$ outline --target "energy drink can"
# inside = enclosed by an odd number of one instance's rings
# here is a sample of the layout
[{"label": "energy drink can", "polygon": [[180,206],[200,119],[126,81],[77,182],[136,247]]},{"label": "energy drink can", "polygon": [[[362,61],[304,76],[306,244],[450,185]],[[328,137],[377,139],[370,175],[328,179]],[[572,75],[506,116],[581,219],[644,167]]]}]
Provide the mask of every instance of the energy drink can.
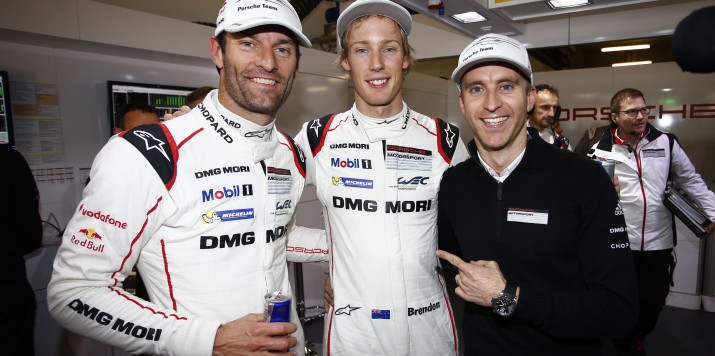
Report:
[{"label": "energy drink can", "polygon": [[272,292],[265,295],[265,301],[264,322],[290,322],[291,317],[291,297],[281,292]]},{"label": "energy drink can", "polygon": [[612,161],[597,161],[606,171],[610,178],[613,180],[613,179],[615,172],[615,163]]}]

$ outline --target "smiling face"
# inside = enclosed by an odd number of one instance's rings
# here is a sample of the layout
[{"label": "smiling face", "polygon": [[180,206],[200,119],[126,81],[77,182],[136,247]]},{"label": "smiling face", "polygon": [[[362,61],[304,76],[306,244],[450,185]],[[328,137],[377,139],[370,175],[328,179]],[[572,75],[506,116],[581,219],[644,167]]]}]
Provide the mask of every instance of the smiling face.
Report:
[{"label": "smiling face", "polygon": [[212,37],[211,50],[213,61],[221,70],[219,89],[219,101],[229,110],[259,125],[266,125],[275,118],[277,111],[286,100],[291,90],[298,64],[298,49],[295,41],[288,30],[278,26],[264,26],[238,33],[226,33],[224,50],[221,49],[216,39]]},{"label": "smiling face", "polygon": [[461,85],[460,106],[474,132],[476,141],[480,154],[500,153],[517,154],[523,150],[527,142],[526,129],[526,119],[527,111],[534,105],[535,97],[535,92],[526,79],[518,72],[512,66],[498,62],[489,62],[478,65],[467,72],[462,78]]},{"label": "smiling face", "polygon": [[410,64],[409,57],[403,49],[403,40],[400,27],[392,20],[386,17],[373,15],[353,24],[346,37],[346,56],[341,62],[342,68],[350,73],[354,86],[357,107],[360,112],[371,117],[380,118],[388,117],[399,113],[402,109],[402,88],[404,73]]}]

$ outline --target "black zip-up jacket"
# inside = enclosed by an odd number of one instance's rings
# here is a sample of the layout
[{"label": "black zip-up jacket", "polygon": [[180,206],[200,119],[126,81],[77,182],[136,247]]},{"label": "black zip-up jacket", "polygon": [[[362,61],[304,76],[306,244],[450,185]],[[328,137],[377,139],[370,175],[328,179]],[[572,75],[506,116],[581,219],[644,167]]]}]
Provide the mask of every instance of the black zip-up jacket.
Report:
[{"label": "black zip-up jacket", "polygon": [[470,142],[468,146],[472,158],[446,171],[440,186],[438,210],[440,248],[459,255],[466,261],[493,260],[497,262],[506,280],[516,282],[521,289],[515,313],[505,318],[497,316],[491,309],[467,302],[463,323],[463,336],[467,355],[601,355],[604,338],[626,335],[634,325],[637,317],[637,295],[635,274],[622,212],[610,178],[598,164],[583,157],[556,148],[539,139],[529,139],[523,159],[503,183],[498,183],[479,162],[475,142]]}]

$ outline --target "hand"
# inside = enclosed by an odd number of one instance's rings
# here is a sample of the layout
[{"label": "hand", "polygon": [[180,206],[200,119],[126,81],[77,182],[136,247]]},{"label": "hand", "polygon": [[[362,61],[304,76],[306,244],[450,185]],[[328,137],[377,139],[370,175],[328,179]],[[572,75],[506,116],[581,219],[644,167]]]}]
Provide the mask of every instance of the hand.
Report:
[{"label": "hand", "polygon": [[250,314],[222,325],[218,328],[214,343],[213,356],[242,355],[285,355],[295,355],[289,349],[295,347],[297,343],[296,337],[288,336],[297,330],[297,326],[292,323],[268,323],[263,321],[263,314]]},{"label": "hand", "polygon": [[457,287],[455,291],[457,295],[466,301],[472,302],[484,307],[491,307],[491,300],[500,295],[506,285],[506,281],[499,268],[497,262],[493,261],[472,261],[468,263],[456,256],[441,250],[437,250],[437,256],[449,262],[458,269],[458,274],[456,277]]},{"label": "hand", "polygon": [[620,186],[619,182],[618,177],[614,175],[613,178],[613,185],[615,190],[617,194],[618,199],[620,199]]},{"label": "hand", "polygon": [[191,108],[185,105],[178,108],[180,109],[170,114],[165,114],[163,117],[163,121],[169,121],[173,119],[177,118],[191,111]]},{"label": "hand", "polygon": [[330,276],[328,275],[326,278],[324,286],[324,310],[327,312],[333,304],[333,290],[331,284]]}]

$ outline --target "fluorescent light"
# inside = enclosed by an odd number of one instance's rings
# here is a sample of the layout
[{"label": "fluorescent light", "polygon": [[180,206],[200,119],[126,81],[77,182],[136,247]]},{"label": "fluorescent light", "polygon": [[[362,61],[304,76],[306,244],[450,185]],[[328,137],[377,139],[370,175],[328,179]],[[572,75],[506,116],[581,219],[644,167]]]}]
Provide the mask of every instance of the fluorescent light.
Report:
[{"label": "fluorescent light", "polygon": [[650,64],[653,62],[649,60],[645,60],[647,61],[640,61],[628,62],[616,63],[612,64],[612,67],[633,66],[636,65],[641,65]]},{"label": "fluorescent light", "polygon": [[670,88],[664,88],[660,90],[664,92],[669,92],[673,90]]},{"label": "fluorescent light", "polygon": [[640,45],[619,46],[615,47],[605,47],[601,49],[601,52],[606,52],[623,51],[632,50],[647,49],[651,48],[649,44],[644,44]]},{"label": "fluorescent light", "polygon": [[548,5],[553,9],[560,9],[576,7],[581,6],[588,5],[592,4],[590,0],[553,0],[551,1],[547,1]]},{"label": "fluorescent light", "polygon": [[469,12],[457,14],[452,15],[453,18],[463,23],[472,23],[476,22],[485,21],[486,19],[485,17],[476,12],[472,11],[473,12]]}]

